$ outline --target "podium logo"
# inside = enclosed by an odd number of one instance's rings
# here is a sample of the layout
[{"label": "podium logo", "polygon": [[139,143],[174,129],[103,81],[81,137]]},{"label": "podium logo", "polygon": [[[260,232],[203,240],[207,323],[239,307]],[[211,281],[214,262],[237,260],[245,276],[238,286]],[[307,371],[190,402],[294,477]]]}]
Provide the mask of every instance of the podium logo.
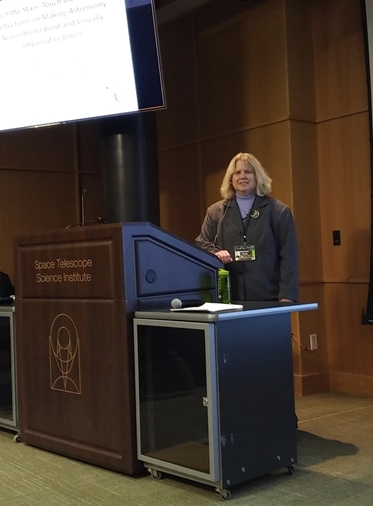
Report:
[{"label": "podium logo", "polygon": [[80,342],[76,326],[72,318],[65,314],[60,314],[54,318],[50,328],[49,343],[50,369],[50,385],[51,389],[76,394],[81,394],[81,375],[80,352]]}]

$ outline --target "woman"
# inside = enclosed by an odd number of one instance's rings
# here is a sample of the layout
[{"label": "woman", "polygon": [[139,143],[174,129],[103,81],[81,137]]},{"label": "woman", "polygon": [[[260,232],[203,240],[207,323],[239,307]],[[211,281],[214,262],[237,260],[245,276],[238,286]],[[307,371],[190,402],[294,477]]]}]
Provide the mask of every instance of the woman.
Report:
[{"label": "woman", "polygon": [[208,208],[200,234],[196,239],[197,246],[216,255],[230,272],[232,300],[241,301],[252,300],[289,302],[298,300],[298,250],[294,222],[290,208],[280,201],[268,196],[271,190],[272,180],[260,163],[251,153],[238,153],[228,165],[220,190],[223,199]]}]

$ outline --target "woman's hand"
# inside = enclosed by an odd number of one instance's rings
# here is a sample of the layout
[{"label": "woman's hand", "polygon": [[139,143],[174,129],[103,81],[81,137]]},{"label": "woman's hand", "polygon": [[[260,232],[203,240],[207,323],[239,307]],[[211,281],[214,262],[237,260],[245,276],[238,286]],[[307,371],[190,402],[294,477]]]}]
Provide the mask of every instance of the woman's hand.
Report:
[{"label": "woman's hand", "polygon": [[221,250],[215,253],[215,254],[222,263],[225,264],[232,262],[233,260],[230,254],[227,250]]}]

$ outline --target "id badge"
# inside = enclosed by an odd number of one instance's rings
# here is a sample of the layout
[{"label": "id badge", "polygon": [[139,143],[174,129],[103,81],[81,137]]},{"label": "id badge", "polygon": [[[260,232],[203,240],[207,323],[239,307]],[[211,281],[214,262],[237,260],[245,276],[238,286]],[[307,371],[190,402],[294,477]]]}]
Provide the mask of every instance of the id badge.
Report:
[{"label": "id badge", "polygon": [[235,260],[238,261],[254,261],[256,258],[255,246],[253,245],[248,245],[244,246],[235,246]]}]

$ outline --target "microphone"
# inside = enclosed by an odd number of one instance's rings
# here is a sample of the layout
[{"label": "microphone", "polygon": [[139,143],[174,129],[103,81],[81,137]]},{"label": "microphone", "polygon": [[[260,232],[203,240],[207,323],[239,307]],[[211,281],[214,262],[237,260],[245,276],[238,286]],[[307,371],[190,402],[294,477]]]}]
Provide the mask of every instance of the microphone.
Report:
[{"label": "microphone", "polygon": [[[67,226],[66,225],[66,229],[69,229],[73,227],[81,226],[81,227],[85,225],[85,206],[84,197],[87,192],[86,188],[85,190],[84,188],[81,193],[81,207],[80,211],[81,211],[81,223],[71,224]],[[101,218],[99,218],[98,221],[101,222]]]},{"label": "microphone", "polygon": [[185,300],[183,301],[177,298],[176,298],[171,301],[171,308],[174,309],[186,308],[190,307],[201,306],[202,304],[201,300]]},{"label": "microphone", "polygon": [[84,226],[85,224],[85,210],[84,201],[84,197],[87,191],[88,190],[84,189],[82,190],[81,199],[81,226]]}]

